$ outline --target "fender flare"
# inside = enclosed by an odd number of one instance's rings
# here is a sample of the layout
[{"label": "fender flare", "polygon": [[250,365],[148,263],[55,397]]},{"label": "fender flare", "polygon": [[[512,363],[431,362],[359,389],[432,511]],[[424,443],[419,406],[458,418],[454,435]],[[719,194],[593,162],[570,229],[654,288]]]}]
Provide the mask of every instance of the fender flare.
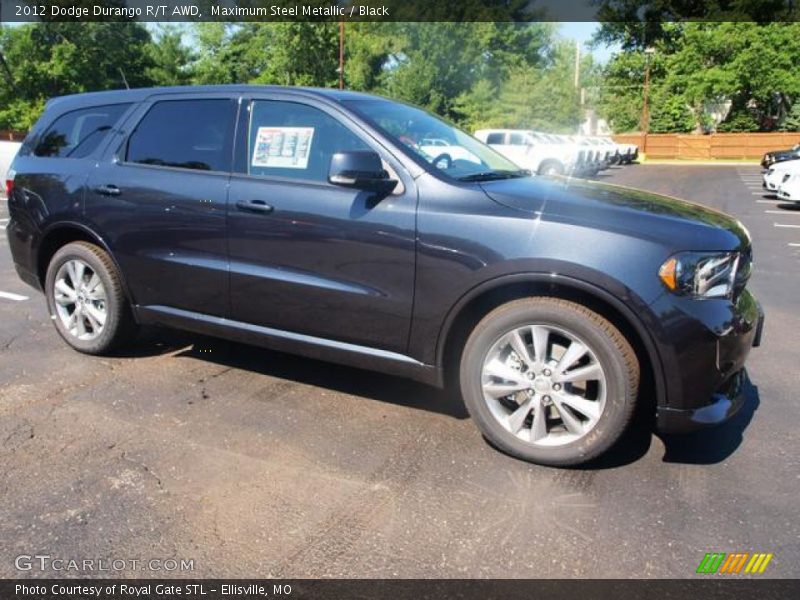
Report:
[{"label": "fender flare", "polygon": [[[607,304],[619,313],[633,329],[641,341],[650,363],[654,380],[657,406],[666,406],[666,385],[664,368],[660,352],[653,336],[637,312],[611,292],[596,284],[572,276],[554,273],[530,272],[521,272],[500,276],[487,280],[475,286],[462,295],[456,303],[449,310],[439,330],[436,347],[436,366],[443,371],[444,367],[446,344],[449,338],[453,324],[466,306],[472,301],[485,293],[508,285],[529,283],[536,284],[555,284],[582,292],[594,297]],[[637,297],[642,306],[648,305]]]},{"label": "fender flare", "polygon": [[36,257],[37,277],[42,258],[41,251],[45,241],[52,234],[61,230],[78,230],[85,234],[89,237],[108,254],[117,271],[120,275],[123,290],[131,308],[134,318],[137,318],[134,299],[128,286],[127,281],[114,253],[105,239],[90,227],[83,222],[70,220],[68,221],[58,221],[47,225],[40,233],[40,239],[36,249]]}]

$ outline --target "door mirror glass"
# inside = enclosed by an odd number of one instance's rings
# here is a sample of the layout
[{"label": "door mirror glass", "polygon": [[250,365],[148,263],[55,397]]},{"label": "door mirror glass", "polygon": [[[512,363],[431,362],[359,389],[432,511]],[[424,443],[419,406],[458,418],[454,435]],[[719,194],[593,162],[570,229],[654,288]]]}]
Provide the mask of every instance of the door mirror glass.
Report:
[{"label": "door mirror glass", "polygon": [[396,180],[391,179],[388,173],[383,167],[380,157],[377,153],[370,151],[348,151],[334,153],[330,162],[328,180],[331,184],[384,194],[388,194],[392,192],[397,184]]}]

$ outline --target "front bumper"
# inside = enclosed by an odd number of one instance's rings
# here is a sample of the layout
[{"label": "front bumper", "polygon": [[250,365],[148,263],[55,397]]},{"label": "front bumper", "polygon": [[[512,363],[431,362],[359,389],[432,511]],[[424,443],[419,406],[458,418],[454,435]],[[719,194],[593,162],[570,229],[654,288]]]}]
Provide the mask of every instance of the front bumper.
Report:
[{"label": "front bumper", "polygon": [[674,434],[684,434],[723,423],[731,418],[741,409],[745,402],[746,396],[744,389],[747,378],[746,370],[742,369],[729,379],[723,387],[712,396],[712,402],[704,407],[689,409],[674,409],[666,407],[659,409],[657,417],[657,428],[661,433]]},{"label": "front bumper", "polygon": [[[708,320],[704,343],[697,339],[676,356],[672,357],[675,361],[670,378],[671,390],[666,403],[657,407],[656,428],[663,433],[688,433],[702,428],[721,424],[735,415],[746,401],[745,384],[747,377],[744,364],[751,348],[760,346],[764,324],[764,314],[760,305],[746,290],[735,307],[728,309],[728,322],[724,324],[724,331],[716,328],[713,317]],[[701,306],[711,314],[710,305]]]},{"label": "front bumper", "polygon": [[800,193],[793,194],[781,187],[778,192],[777,196],[782,200],[793,202],[800,202]]}]

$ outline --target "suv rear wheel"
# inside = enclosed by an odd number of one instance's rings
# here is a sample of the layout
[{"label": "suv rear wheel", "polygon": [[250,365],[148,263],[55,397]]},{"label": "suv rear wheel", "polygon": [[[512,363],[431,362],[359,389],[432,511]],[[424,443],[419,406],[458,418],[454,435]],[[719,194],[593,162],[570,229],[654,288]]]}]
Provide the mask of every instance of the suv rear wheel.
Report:
[{"label": "suv rear wheel", "polygon": [[639,386],[639,363],[630,344],[612,323],[582,305],[551,297],[539,297],[513,301],[492,311],[475,327],[464,348],[460,369],[460,384],[466,406],[482,433],[501,450],[528,461],[555,466],[571,466],[587,462],[609,449],[624,432],[632,416]]},{"label": "suv rear wheel", "polygon": [[90,243],[80,241],[67,244],[58,250],[52,258],[48,266],[45,284],[45,291],[51,318],[59,334],[75,349],[88,354],[103,354],[133,337],[136,327],[122,285],[121,278],[112,260],[104,250]]}]

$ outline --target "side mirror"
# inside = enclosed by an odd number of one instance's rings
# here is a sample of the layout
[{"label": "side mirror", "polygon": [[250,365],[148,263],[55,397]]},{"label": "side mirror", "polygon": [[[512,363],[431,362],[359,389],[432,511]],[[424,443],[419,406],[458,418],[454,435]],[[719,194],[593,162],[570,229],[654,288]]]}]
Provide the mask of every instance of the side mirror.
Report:
[{"label": "side mirror", "polygon": [[336,153],[332,156],[329,169],[328,180],[331,184],[383,194],[388,194],[392,192],[397,184],[396,180],[390,179],[388,172],[384,169],[379,155],[371,151],[348,151]]}]

